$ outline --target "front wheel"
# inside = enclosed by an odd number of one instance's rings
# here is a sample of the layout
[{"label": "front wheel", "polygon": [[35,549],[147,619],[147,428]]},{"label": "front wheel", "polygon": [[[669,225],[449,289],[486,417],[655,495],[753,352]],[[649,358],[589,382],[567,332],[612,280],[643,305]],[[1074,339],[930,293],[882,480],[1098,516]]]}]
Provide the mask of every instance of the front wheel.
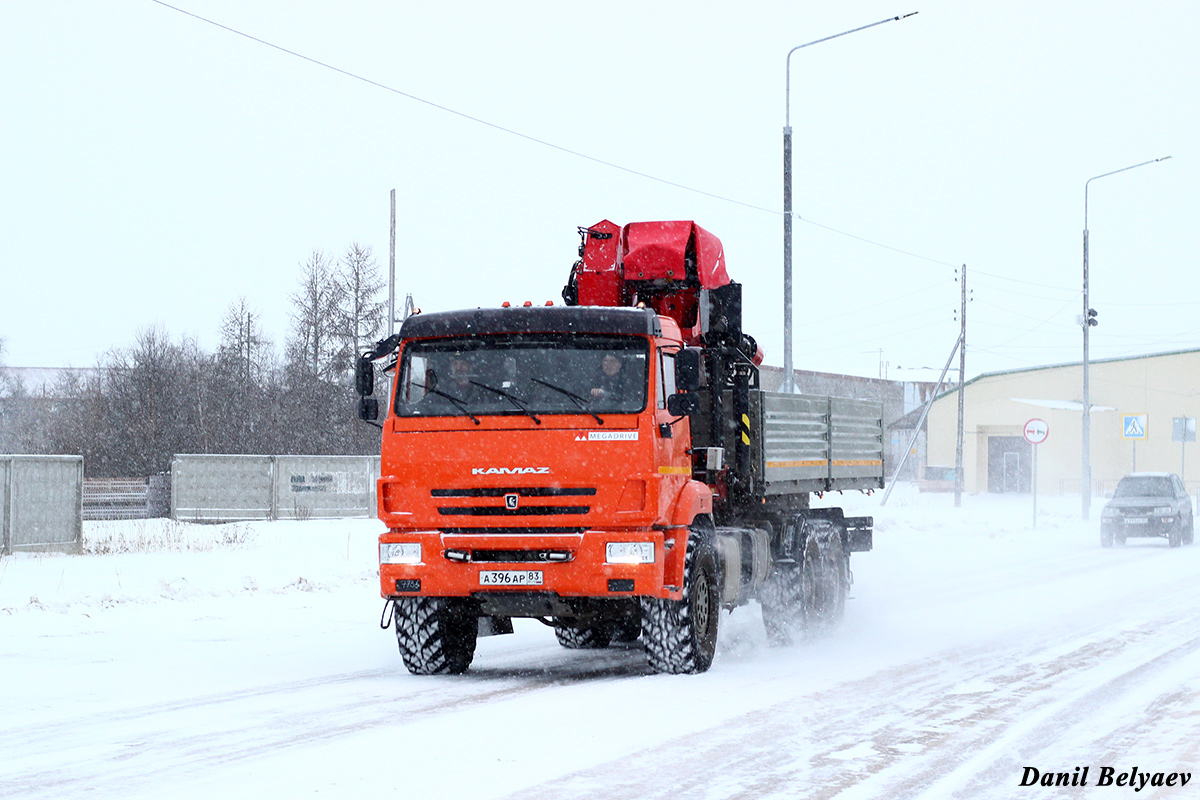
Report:
[{"label": "front wheel", "polygon": [[1168,543],[1171,548],[1176,548],[1181,546],[1184,536],[1184,523],[1181,519],[1177,526],[1170,530],[1168,534]]},{"label": "front wheel", "polygon": [[1102,547],[1112,547],[1113,543],[1113,535],[1111,531],[1102,528],[1100,540]]},{"label": "front wheel", "polygon": [[644,644],[651,668],[660,673],[697,674],[708,670],[715,654],[720,604],[717,563],[711,530],[692,528],[688,539],[681,601],[652,598],[641,598],[641,625]]},{"label": "front wheel", "polygon": [[394,614],[397,640],[402,659],[407,669],[414,675],[457,674],[465,672],[472,662],[477,642],[478,618],[467,606],[466,602],[456,598],[403,597],[394,599]]}]

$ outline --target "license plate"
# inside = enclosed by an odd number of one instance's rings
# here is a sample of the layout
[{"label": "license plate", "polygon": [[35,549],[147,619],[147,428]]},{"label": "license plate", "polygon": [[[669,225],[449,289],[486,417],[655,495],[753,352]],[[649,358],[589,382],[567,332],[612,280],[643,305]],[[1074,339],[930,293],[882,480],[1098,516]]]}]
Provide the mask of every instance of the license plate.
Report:
[{"label": "license plate", "polygon": [[1124,519],[1124,523],[1131,524],[1146,524],[1148,521],[1148,519],[1143,517],[1128,517]]},{"label": "license plate", "polygon": [[479,582],[481,586],[539,586],[543,584],[543,572],[539,570],[510,570],[506,571],[479,571]]}]

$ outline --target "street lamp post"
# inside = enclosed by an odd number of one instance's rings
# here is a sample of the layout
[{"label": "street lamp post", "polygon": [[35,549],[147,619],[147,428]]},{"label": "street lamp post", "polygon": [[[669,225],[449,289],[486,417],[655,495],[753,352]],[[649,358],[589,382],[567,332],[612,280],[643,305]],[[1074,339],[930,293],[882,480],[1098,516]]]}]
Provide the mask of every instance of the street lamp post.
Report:
[{"label": "street lamp post", "polygon": [[1085,181],[1085,209],[1083,237],[1083,282],[1082,286],[1083,302],[1082,326],[1083,330],[1083,397],[1082,420],[1082,519],[1086,521],[1089,517],[1091,498],[1090,436],[1090,417],[1089,342],[1090,328],[1097,324],[1095,312],[1090,308],[1089,291],[1089,236],[1087,219],[1088,207],[1088,189],[1092,181],[1151,164],[1167,160],[1172,156],[1167,156],[1132,165],[1127,167],[1095,176]]},{"label": "street lamp post", "polygon": [[890,17],[883,20],[796,46],[788,52],[786,62],[785,91],[784,162],[784,382],[781,391],[791,393],[795,391],[793,370],[792,347],[792,184],[792,135],[790,123],[790,57],[797,50],[892,21],[896,21],[915,15],[917,11],[901,16]]}]

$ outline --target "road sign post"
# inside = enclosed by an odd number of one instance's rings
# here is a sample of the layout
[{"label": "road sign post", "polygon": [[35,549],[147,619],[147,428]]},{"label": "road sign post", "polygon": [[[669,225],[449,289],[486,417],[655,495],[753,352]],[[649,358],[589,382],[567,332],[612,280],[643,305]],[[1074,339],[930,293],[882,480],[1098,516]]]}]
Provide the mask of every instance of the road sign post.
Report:
[{"label": "road sign post", "polygon": [[1176,417],[1173,419],[1172,434],[1172,441],[1179,441],[1181,445],[1181,468],[1180,479],[1185,481],[1186,455],[1186,443],[1190,441],[1196,441],[1196,418]]},{"label": "road sign post", "polygon": [[1038,445],[1046,440],[1048,436],[1048,424],[1043,420],[1034,418],[1027,421],[1023,429],[1023,437],[1032,445],[1032,485],[1033,515],[1032,524],[1036,529],[1037,519],[1037,461]]},{"label": "road sign post", "polygon": [[1148,414],[1134,414],[1132,415],[1123,415],[1122,422],[1122,439],[1132,440],[1133,455],[1131,472],[1136,472],[1136,445],[1138,440],[1143,440],[1147,439],[1148,423]]}]

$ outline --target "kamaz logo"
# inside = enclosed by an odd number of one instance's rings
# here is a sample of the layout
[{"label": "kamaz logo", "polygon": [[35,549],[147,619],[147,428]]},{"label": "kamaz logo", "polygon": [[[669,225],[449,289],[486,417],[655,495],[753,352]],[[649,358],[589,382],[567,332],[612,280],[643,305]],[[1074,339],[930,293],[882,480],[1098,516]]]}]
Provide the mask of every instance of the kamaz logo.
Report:
[{"label": "kamaz logo", "polygon": [[513,475],[536,474],[550,474],[550,467],[490,467],[488,468],[472,468],[472,475]]}]

